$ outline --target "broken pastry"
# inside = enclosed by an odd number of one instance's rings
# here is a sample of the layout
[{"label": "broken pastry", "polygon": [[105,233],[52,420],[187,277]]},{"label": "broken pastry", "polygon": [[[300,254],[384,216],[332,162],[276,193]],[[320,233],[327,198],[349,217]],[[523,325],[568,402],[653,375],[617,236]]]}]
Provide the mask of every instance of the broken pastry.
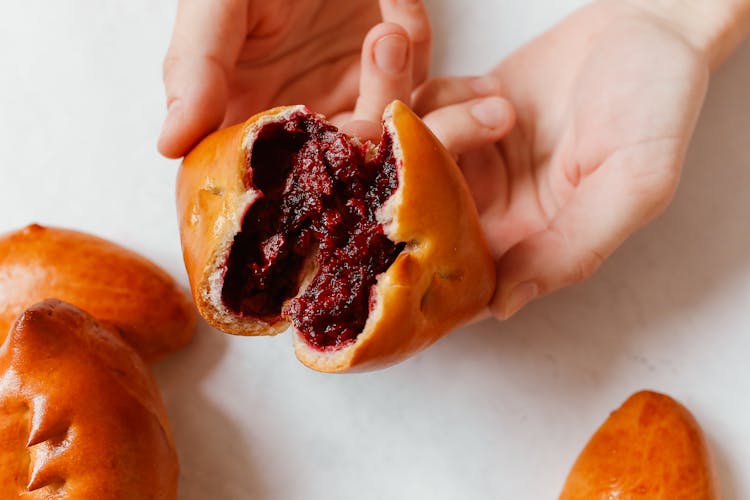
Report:
[{"label": "broken pastry", "polygon": [[202,316],[217,329],[237,335],[274,335],[292,325],[295,353],[302,362],[313,369],[330,372],[378,368],[398,362],[418,352],[486,308],[495,288],[495,266],[483,236],[471,195],[454,160],[416,115],[398,100],[383,113],[383,136],[379,145],[352,139],[303,106],[279,107],[254,116],[245,123],[216,132],[201,142],[185,159],[178,176],[177,199],[183,251],[194,299]]}]

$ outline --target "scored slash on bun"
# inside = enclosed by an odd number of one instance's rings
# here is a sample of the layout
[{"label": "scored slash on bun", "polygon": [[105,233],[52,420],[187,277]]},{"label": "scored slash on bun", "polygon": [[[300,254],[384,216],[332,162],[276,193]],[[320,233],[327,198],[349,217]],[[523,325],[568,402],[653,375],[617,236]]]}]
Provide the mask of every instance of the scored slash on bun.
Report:
[{"label": "scored slash on bun", "polygon": [[[380,368],[406,359],[481,312],[487,305],[495,289],[495,267],[481,230],[473,200],[455,161],[418,117],[397,100],[383,113],[384,135],[379,147],[351,140],[302,106],[278,107],[255,116],[243,124],[219,131],[206,138],[184,160],[177,181],[177,204],[184,258],[195,301],[202,316],[213,326],[225,332],[242,335],[274,335],[293,323],[295,355],[306,365],[317,370],[331,372]],[[268,165],[289,173],[286,178],[266,183]],[[317,212],[300,223],[298,214]],[[270,276],[284,284],[269,284]],[[257,186],[267,183],[266,193]],[[337,268],[335,258],[343,258]]]},{"label": "scored slash on bun", "polygon": [[0,349],[0,498],[121,499],[147,499],[174,500],[177,493],[178,463],[165,410],[154,381],[141,357],[111,328],[103,325],[75,306],[56,300],[48,300],[31,307],[20,316]]},{"label": "scored slash on bun", "polygon": [[614,411],[593,436],[579,456],[566,481],[559,500],[618,499],[670,499],[715,500],[719,497],[713,468],[707,443],[696,420],[686,408],[668,396],[650,391],[641,391],[631,396],[621,407]]},{"label": "scored slash on bun", "polygon": [[114,325],[126,340],[149,362],[186,345],[192,337],[196,320],[193,305],[174,280],[162,269],[138,254],[100,238],[76,231],[33,224],[17,231],[0,236],[0,342],[15,318],[26,308],[47,298],[56,298],[76,305],[100,320]]}]

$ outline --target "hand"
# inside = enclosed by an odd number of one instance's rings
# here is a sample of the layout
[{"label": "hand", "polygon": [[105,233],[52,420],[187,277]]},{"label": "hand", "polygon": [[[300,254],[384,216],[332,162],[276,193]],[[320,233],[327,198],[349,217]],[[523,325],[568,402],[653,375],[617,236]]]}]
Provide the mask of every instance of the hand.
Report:
[{"label": "hand", "polygon": [[517,127],[499,143],[464,154],[459,160],[476,200],[485,232],[498,262],[498,288],[490,308],[498,318],[508,318],[534,297],[586,279],[630,234],[659,214],[668,204],[677,185],[683,161],[707,88],[710,61],[674,25],[629,3],[604,0],[586,6],[510,56],[493,71],[516,110]]},{"label": "hand", "polygon": [[[451,154],[458,156],[465,152],[491,146],[512,129],[515,117],[514,111],[509,101],[501,96],[500,81],[492,75],[477,77],[445,77],[432,79],[412,91],[416,81],[414,77],[412,53],[408,48],[414,45],[404,28],[392,23],[381,23],[372,28],[365,38],[362,46],[359,85],[359,92],[354,109],[350,112],[339,113],[330,119],[344,132],[350,135],[375,142],[381,137],[382,131],[381,119],[384,109],[391,101],[398,99],[411,106]],[[390,53],[378,54],[377,50],[382,40],[391,38]],[[386,64],[387,72],[377,60],[382,57],[391,62],[398,60],[398,64]],[[401,39],[402,49],[392,42]]]},{"label": "hand", "polygon": [[510,103],[502,97],[499,79],[491,75],[479,77],[445,77],[432,79],[412,91],[415,83],[412,73],[411,55],[407,51],[404,64],[400,64],[398,70],[384,71],[377,63],[377,48],[383,38],[403,38],[404,47],[409,47],[408,34],[400,26],[390,23],[383,23],[374,27],[366,36],[362,49],[359,94],[353,111],[340,113],[330,119],[345,133],[365,139],[376,141],[381,137],[381,117],[384,109],[391,101],[398,99],[411,106],[446,148],[455,157],[465,152],[492,145],[510,131],[514,122],[514,111]]},{"label": "hand", "polygon": [[404,39],[389,37],[390,29],[380,38],[378,61],[386,65],[382,71],[389,72],[399,57],[410,61],[410,86],[426,79],[429,64],[431,38],[429,21],[422,0],[380,0],[379,4],[373,0],[352,0],[344,2],[332,0],[180,0],[174,32],[164,64],[164,73],[168,110],[159,141],[160,153],[173,158],[183,156],[199,141],[215,129],[245,120],[255,113],[282,104],[305,104],[313,110],[342,121],[335,115],[353,110],[358,91],[360,49],[366,32],[382,19],[402,26],[411,43],[407,49],[399,45]]}]

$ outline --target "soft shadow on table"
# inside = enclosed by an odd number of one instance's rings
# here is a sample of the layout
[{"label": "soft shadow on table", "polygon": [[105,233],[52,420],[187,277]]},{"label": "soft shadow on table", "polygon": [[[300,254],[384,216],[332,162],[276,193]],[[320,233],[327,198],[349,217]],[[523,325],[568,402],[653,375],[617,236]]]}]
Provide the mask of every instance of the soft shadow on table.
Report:
[{"label": "soft shadow on table", "polygon": [[[750,126],[750,43],[746,43],[714,78],[689,154],[677,196],[665,214],[632,238],[587,282],[537,301],[506,323],[486,322],[468,327],[438,343],[439,356],[473,360],[485,367],[488,376],[505,383],[504,397],[512,398],[514,393],[543,395],[547,407],[562,411],[589,407],[594,395],[615,379],[624,362],[641,364],[648,373],[680,361],[669,359],[650,359],[648,352],[638,352],[638,345],[647,343],[641,336],[659,326],[681,318],[729,285],[734,276],[750,267],[750,227],[747,223],[750,212],[750,158],[747,132]],[[720,462],[720,475],[728,497],[734,499],[729,466]],[[661,341],[675,346],[687,339],[684,332],[672,327]],[[595,409],[603,416],[615,407]],[[622,394],[622,402],[630,394]]]},{"label": "soft shadow on table", "polygon": [[[750,123],[750,43],[746,43],[712,82],[706,104],[695,134],[677,195],[665,214],[634,236],[587,282],[557,293],[533,303],[515,317],[503,323],[484,322],[464,329],[466,334],[451,335],[442,342],[450,342],[452,351],[466,351],[460,355],[491,359],[521,357],[536,344],[562,364],[586,363],[586,346],[596,345],[596,356],[604,356],[613,363],[602,363],[599,357],[596,364],[614,368],[631,339],[641,334],[640,327],[666,321],[707,299],[739,271],[750,266],[750,230],[747,225],[750,208],[750,155],[747,148],[747,133]],[[581,348],[568,351],[561,348],[575,342]]]},{"label": "soft shadow on table", "polygon": [[722,500],[742,500],[742,496],[735,479],[742,468],[736,464],[732,464],[725,455],[723,450],[716,441],[712,439],[711,435],[708,435],[707,438],[714,462],[719,480],[720,491]]},{"label": "soft shadow on table", "polygon": [[256,461],[243,441],[243,426],[229,419],[205,394],[202,387],[203,381],[220,362],[228,347],[228,336],[214,330],[200,319],[195,337],[188,347],[160,362],[154,370],[161,387],[173,429],[180,462],[179,500],[204,500],[210,498],[245,498],[249,500],[269,498],[264,482],[253,466]]}]

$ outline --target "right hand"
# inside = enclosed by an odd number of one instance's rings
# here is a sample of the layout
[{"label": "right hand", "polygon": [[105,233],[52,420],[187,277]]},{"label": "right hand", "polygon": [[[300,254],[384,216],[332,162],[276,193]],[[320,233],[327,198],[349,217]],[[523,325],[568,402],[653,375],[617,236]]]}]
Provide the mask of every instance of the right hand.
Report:
[{"label": "right hand", "polygon": [[173,35],[164,63],[164,77],[168,111],[158,144],[161,154],[173,158],[183,156],[204,137],[218,128],[239,122],[258,112],[277,105],[303,103],[315,111],[333,118],[340,113],[352,113],[357,96],[360,71],[360,49],[366,32],[382,19],[402,26],[411,42],[404,51],[398,48],[399,39],[387,36],[389,31],[377,39],[390,61],[406,52],[412,62],[410,73],[414,86],[427,77],[431,45],[431,33],[427,13],[421,0],[379,0],[356,0],[344,2],[333,0],[180,0]]}]

